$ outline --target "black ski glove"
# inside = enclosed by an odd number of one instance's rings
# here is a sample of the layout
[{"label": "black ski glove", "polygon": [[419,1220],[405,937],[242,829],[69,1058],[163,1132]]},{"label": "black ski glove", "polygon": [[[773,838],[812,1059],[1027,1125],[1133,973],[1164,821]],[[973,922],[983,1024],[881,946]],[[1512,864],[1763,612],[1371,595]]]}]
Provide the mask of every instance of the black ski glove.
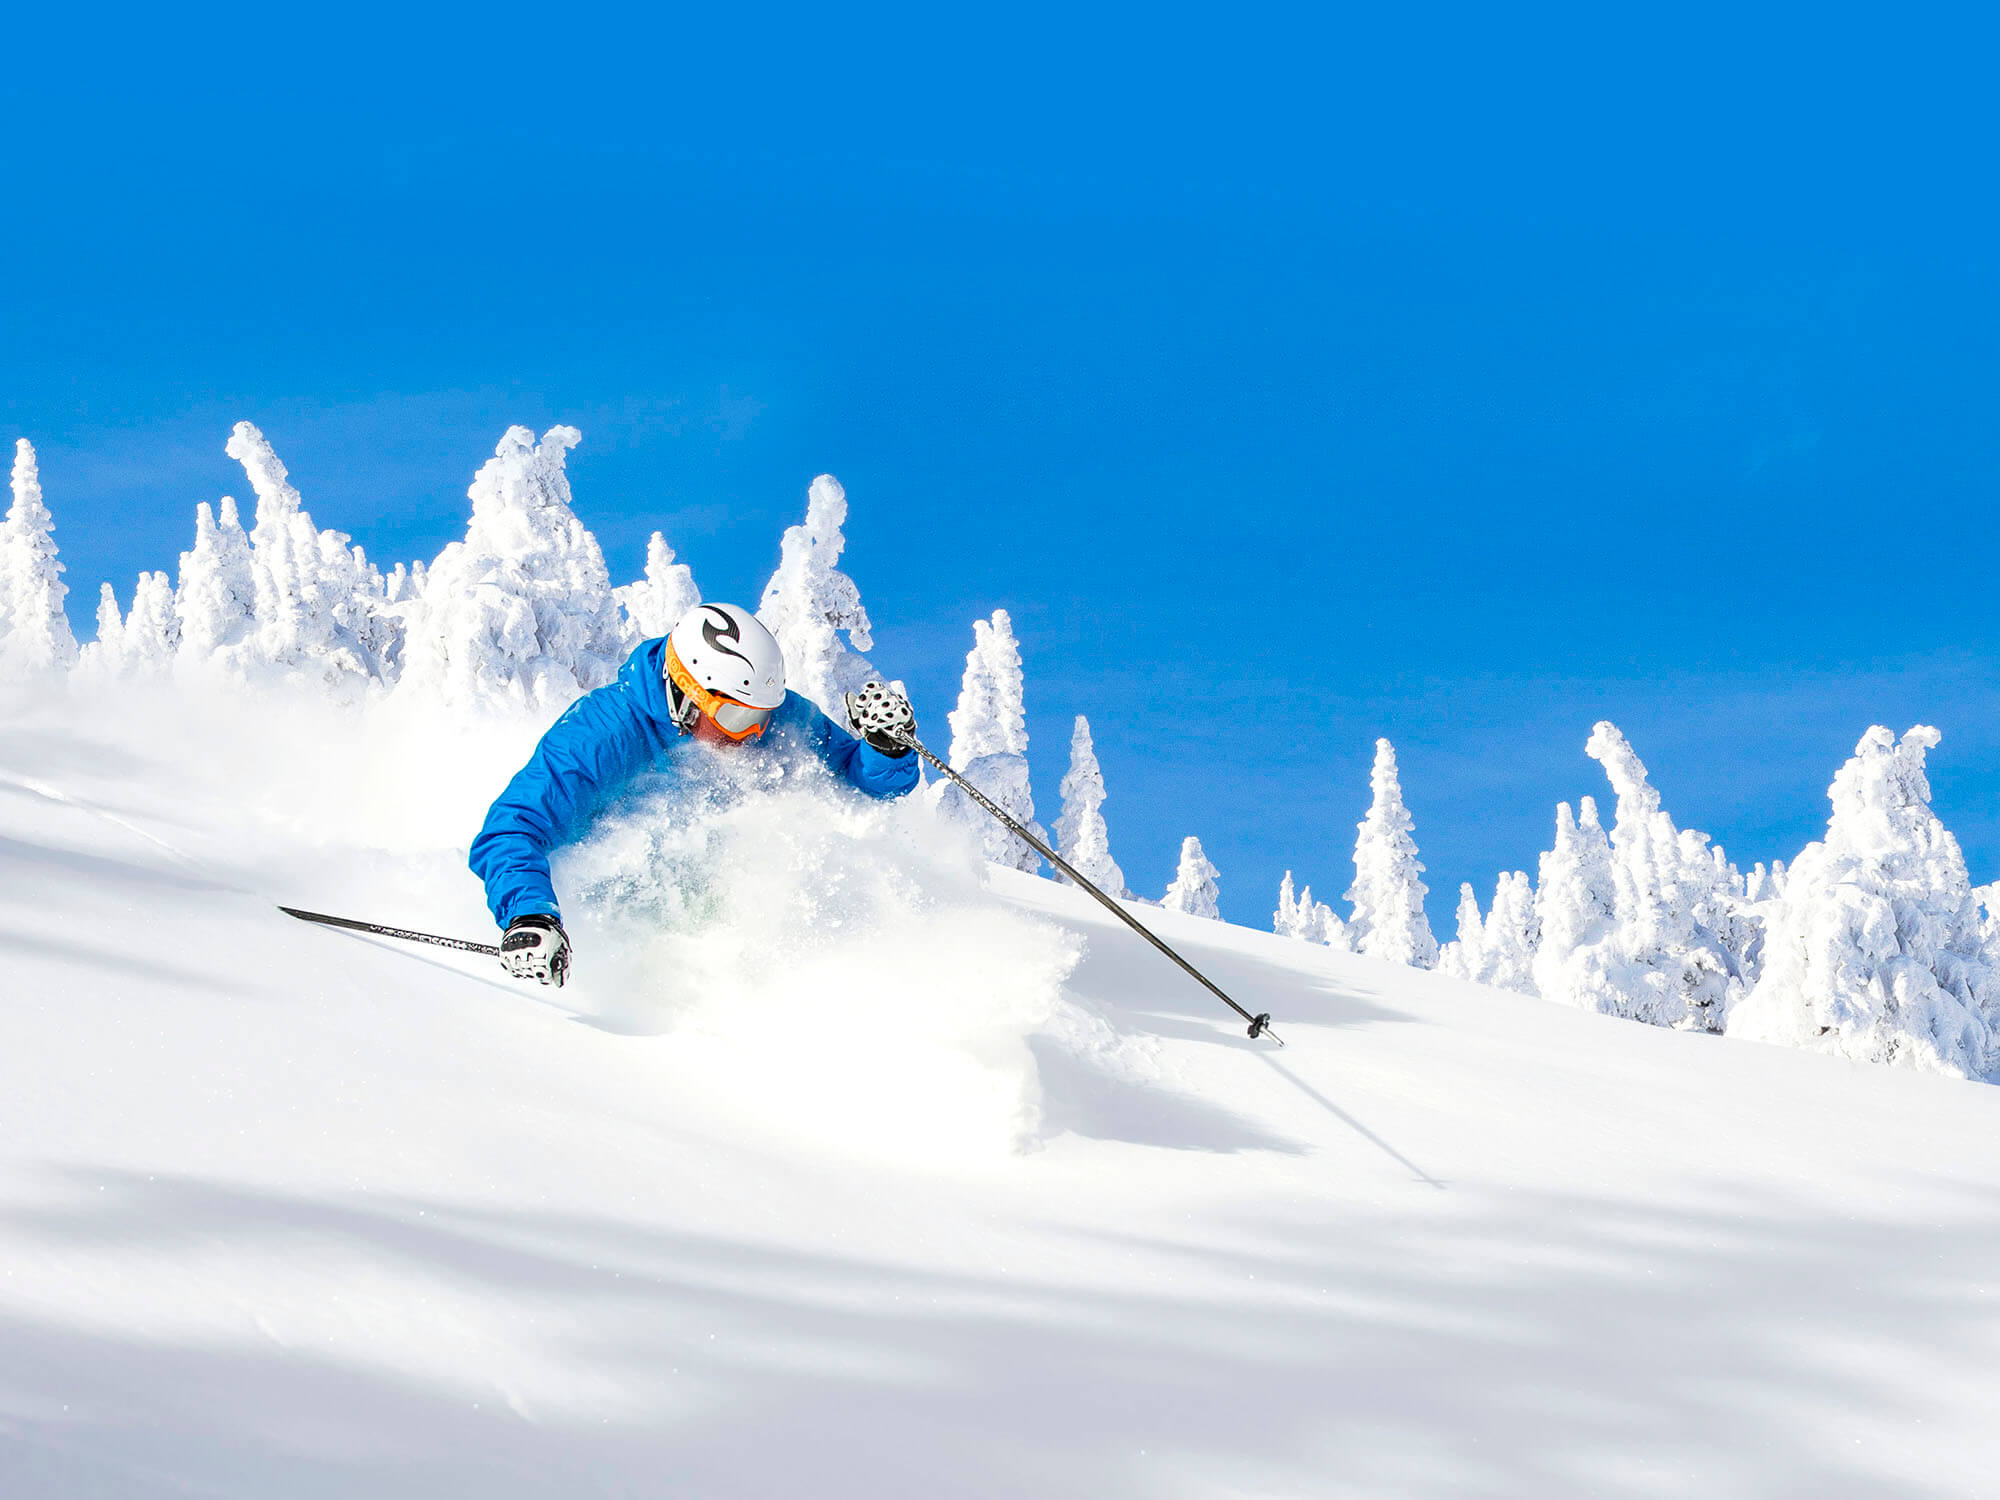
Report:
[{"label": "black ski glove", "polygon": [[501,961],[513,978],[540,980],[541,984],[561,987],[566,979],[570,956],[570,948],[563,928],[557,918],[541,914],[530,914],[516,918],[507,928],[501,943]]},{"label": "black ski glove", "polygon": [[886,756],[899,758],[909,753],[909,747],[900,736],[906,734],[913,735],[916,728],[914,713],[906,696],[876,681],[846,695],[846,705],[850,721],[863,741]]}]

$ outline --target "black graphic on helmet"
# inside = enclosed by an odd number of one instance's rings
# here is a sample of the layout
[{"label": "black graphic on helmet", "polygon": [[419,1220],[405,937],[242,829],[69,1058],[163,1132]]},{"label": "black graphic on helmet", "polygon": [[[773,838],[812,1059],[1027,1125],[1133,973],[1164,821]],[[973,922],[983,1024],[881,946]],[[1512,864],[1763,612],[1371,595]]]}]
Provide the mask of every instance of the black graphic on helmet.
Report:
[{"label": "black graphic on helmet", "polygon": [[747,656],[724,642],[736,642],[741,640],[741,628],[739,623],[723,610],[711,607],[700,628],[703,638],[711,648],[722,654],[734,657],[754,669],[754,665]]}]

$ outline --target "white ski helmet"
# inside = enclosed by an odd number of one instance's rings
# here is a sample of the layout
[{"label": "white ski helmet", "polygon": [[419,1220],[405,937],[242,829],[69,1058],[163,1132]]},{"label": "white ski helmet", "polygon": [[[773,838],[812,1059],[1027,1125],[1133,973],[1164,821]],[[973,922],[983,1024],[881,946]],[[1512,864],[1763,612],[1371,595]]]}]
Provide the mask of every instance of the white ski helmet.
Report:
[{"label": "white ski helmet", "polygon": [[678,621],[668,635],[664,666],[668,682],[697,703],[699,707],[735,738],[738,726],[724,722],[715,698],[757,711],[755,729],[760,731],[765,718],[786,700],[784,661],[778,641],[752,613],[734,604],[705,603],[692,609]]}]

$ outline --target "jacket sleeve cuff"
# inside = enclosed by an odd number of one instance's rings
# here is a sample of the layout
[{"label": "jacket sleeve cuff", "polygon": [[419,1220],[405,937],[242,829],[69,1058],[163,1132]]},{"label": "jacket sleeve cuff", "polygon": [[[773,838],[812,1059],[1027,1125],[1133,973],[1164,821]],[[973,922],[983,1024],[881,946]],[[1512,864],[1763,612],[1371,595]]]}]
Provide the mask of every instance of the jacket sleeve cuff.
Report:
[{"label": "jacket sleeve cuff", "polygon": [[523,899],[504,910],[498,924],[504,929],[519,917],[530,915],[547,915],[560,922],[559,906],[552,900],[532,897]]}]

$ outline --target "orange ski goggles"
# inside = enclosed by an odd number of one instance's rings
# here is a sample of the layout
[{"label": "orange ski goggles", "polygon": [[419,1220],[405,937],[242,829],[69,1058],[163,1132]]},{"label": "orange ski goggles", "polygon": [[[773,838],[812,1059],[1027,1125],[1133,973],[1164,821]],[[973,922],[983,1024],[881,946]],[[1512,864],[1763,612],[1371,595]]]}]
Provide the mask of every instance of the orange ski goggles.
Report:
[{"label": "orange ski goggles", "polygon": [[664,646],[664,660],[668,679],[682,696],[684,706],[677,715],[676,722],[683,733],[692,733],[700,717],[705,716],[713,728],[727,739],[738,742],[761,735],[775,709],[752,707],[711,691],[696,681],[675,652],[670,639]]}]

